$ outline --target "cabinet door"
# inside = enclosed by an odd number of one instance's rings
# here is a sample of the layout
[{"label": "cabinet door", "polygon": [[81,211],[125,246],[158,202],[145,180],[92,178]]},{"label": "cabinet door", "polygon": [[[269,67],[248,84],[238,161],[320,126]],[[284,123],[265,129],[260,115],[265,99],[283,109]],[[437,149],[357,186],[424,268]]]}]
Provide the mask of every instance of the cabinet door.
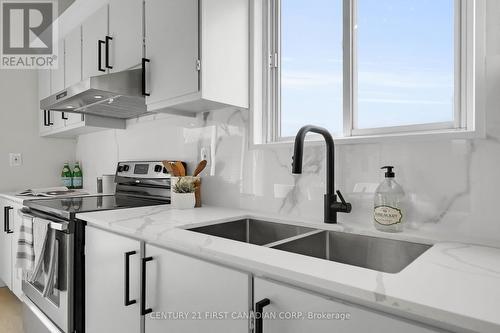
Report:
[{"label": "cabinet door", "polygon": [[[38,91],[39,101],[51,95],[51,75],[50,70],[38,70]],[[43,110],[38,110],[39,126],[39,130],[40,134],[46,133],[51,130],[51,127],[46,124],[47,120],[46,119],[47,112]]]},{"label": "cabinet door", "polygon": [[[82,79],[82,43],[81,26],[72,31],[66,36],[65,41],[65,62],[66,66],[65,71],[65,82],[66,88],[81,81]],[[82,121],[80,114],[70,113],[65,113],[65,117],[67,118],[66,123],[67,126],[79,123]]]},{"label": "cabinet door", "polygon": [[22,206],[14,204],[13,209],[11,227],[14,232],[12,235],[12,264],[12,291],[20,300],[23,294],[22,289],[22,270],[16,267],[19,231],[22,220],[22,216],[21,212]]},{"label": "cabinet door", "polygon": [[143,0],[110,0],[109,5],[109,35],[113,38],[110,43],[110,58],[111,72],[117,72],[132,68],[141,64],[141,60],[143,56],[143,40],[144,36],[143,25]]},{"label": "cabinet door", "polygon": [[[262,333],[282,332],[293,333],[301,333],[306,332],[323,333],[340,332],[347,333],[370,332],[381,332],[430,333],[439,331],[387,315],[331,299],[297,289],[261,279],[254,278],[254,301],[258,302],[267,299],[271,302],[265,306],[262,313],[263,322]],[[330,319],[326,319],[321,315],[331,315]],[[295,319],[290,316],[296,315]]]},{"label": "cabinet door", "polygon": [[154,103],[180,97],[197,92],[199,88],[199,77],[197,68],[198,52],[198,29],[199,25],[198,18],[198,0],[145,0],[145,21],[146,57],[150,59],[147,72],[146,89],[151,95],[145,98],[148,104]]},{"label": "cabinet door", "polygon": [[[107,71],[105,67],[105,57],[106,49],[104,44],[100,45],[97,43],[100,41],[104,42],[105,38],[108,34],[108,4],[102,7],[83,22],[82,27],[82,37],[83,53],[82,60],[83,68],[82,66],[83,78],[85,79],[89,77],[105,74]],[[100,67],[99,64],[99,58],[100,60]]]},{"label": "cabinet door", "polygon": [[[110,332],[135,333],[140,332],[139,290],[140,282],[140,242],[135,240],[104,231],[91,227],[86,227],[85,246],[86,251],[85,258],[85,312],[86,332],[91,333]],[[136,254],[129,254],[129,276],[128,287],[126,283],[125,258],[127,253],[135,250]],[[136,303],[125,306],[125,289],[129,287],[129,298]]]},{"label": "cabinet door", "polygon": [[[249,276],[243,273],[153,246],[146,245],[146,256],[153,259],[146,263],[146,307],[152,309],[152,313],[145,317],[145,333],[162,333],[166,332],[187,333],[201,332],[210,333],[230,332],[235,333],[249,332],[249,323],[247,319],[236,319],[231,317],[235,314],[247,313],[249,309]],[[178,315],[183,312],[188,318],[167,318],[168,314]],[[220,314],[218,318],[213,317],[215,313]]]},{"label": "cabinet door", "polygon": [[[3,229],[7,225],[13,231],[12,219],[13,213],[12,215],[13,208],[11,204],[8,200],[0,199],[0,220],[2,224],[2,229],[0,232],[0,278],[8,288],[12,290],[12,247],[11,243],[12,239],[12,233],[9,233]],[[5,211],[5,207],[12,207],[6,211]],[[7,215],[3,213],[7,212]]]},{"label": "cabinet door", "polygon": [[[61,91],[65,88],[64,59],[64,41],[60,40],[58,43],[58,57],[59,61],[58,64],[58,68],[51,70],[51,94],[55,94]],[[53,124],[52,127],[53,130],[63,128],[65,124],[63,116],[61,112],[51,111],[50,119]]]}]

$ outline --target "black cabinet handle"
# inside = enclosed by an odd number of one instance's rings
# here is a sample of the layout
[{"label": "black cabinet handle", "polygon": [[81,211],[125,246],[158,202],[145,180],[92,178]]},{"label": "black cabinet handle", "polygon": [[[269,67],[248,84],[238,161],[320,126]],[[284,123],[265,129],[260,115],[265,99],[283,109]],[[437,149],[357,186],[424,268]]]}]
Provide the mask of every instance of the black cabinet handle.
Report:
[{"label": "black cabinet handle", "polygon": [[146,315],[152,312],[154,311],[150,308],[146,308],[146,270],[147,262],[152,261],[154,257],[147,257],[142,259],[142,263],[141,294],[141,315]]},{"label": "black cabinet handle", "polygon": [[105,72],[105,69],[102,68],[102,47],[105,43],[106,42],[102,40],[98,40],[98,71]]},{"label": "black cabinet handle", "polygon": [[255,333],[263,333],[263,320],[262,316],[263,310],[264,307],[269,305],[270,304],[270,300],[266,298],[256,303],[255,308]]},{"label": "black cabinet handle", "polygon": [[109,36],[106,36],[105,39],[106,50],[105,60],[105,64],[106,68],[111,69],[114,67],[112,66],[110,66],[109,55],[110,41],[114,39],[113,38]]},{"label": "black cabinet handle", "polygon": [[65,116],[65,112],[62,112],[61,116],[63,120],[67,120],[69,119]]},{"label": "black cabinet handle", "polygon": [[50,115],[50,110],[43,110],[44,114],[44,126],[48,127],[54,124],[51,122]]},{"label": "black cabinet handle", "polygon": [[51,111],[49,110],[47,110],[47,114],[48,126],[51,126],[55,124],[51,121]]},{"label": "black cabinet handle", "polygon": [[150,63],[150,59],[144,58],[142,58],[142,92],[143,96],[150,96],[150,93],[147,93],[146,90],[146,63]]},{"label": "black cabinet handle", "polygon": [[4,206],[4,232],[7,232],[5,233],[10,234],[14,232],[11,230],[10,229],[10,213],[8,212],[14,208],[10,206]]},{"label": "black cabinet handle", "polygon": [[125,282],[124,305],[127,306],[131,305],[136,303],[136,300],[130,300],[130,256],[137,254],[137,252],[135,251],[125,252]]}]

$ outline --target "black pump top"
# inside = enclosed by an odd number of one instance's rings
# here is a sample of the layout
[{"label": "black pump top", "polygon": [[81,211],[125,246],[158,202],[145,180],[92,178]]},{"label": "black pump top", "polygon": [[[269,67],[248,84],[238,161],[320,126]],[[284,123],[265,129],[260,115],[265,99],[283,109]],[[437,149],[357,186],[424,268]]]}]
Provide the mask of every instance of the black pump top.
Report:
[{"label": "black pump top", "polygon": [[380,169],[387,169],[386,174],[385,172],[385,177],[388,178],[393,178],[395,177],[395,173],[393,172],[394,166],[385,166]]}]

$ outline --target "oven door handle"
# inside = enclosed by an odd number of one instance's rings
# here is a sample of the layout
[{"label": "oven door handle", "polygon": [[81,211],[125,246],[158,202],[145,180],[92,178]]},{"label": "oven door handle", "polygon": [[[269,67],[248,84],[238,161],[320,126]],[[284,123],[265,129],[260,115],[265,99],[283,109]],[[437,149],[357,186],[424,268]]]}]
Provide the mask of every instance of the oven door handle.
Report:
[{"label": "oven door handle", "polygon": [[21,213],[25,216],[31,218],[39,218],[50,221],[49,227],[54,230],[64,232],[68,232],[69,228],[69,222],[62,219],[57,218],[41,212],[35,212],[32,210],[26,207],[25,207],[21,209]]}]

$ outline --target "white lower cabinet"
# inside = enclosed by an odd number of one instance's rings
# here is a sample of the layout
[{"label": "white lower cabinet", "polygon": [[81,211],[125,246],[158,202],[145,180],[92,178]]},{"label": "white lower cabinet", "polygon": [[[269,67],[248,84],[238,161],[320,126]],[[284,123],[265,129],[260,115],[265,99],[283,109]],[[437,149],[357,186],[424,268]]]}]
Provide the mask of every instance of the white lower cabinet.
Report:
[{"label": "white lower cabinet", "polygon": [[13,207],[11,202],[4,199],[0,199],[0,221],[3,225],[3,229],[0,233],[0,278],[7,287],[12,290],[12,243],[13,231],[14,231],[12,223],[13,211]]},{"label": "white lower cabinet", "polygon": [[[254,300],[256,305],[259,301],[262,306],[262,327],[256,322],[256,333],[302,333],[306,332],[323,333],[339,332],[348,333],[368,332],[375,333],[399,332],[412,333],[433,333],[440,332],[439,330],[423,326],[417,323],[397,318],[350,304],[335,300],[330,298],[259,278],[254,278]],[[329,316],[333,319],[327,319],[323,316]],[[314,320],[312,316],[316,316]]]},{"label": "white lower cabinet", "polygon": [[146,292],[145,307],[153,311],[145,317],[145,333],[154,333],[174,332],[179,333],[219,333],[223,332],[240,333],[249,332],[249,321],[245,318],[238,319],[234,316],[241,314],[248,313],[250,305],[250,275],[224,267],[153,246],[146,245],[144,264],[146,268]]},{"label": "white lower cabinet", "polygon": [[255,277],[249,274],[135,240],[91,227],[86,227],[85,287],[86,333],[112,332],[131,333],[162,333],[166,332],[185,333],[218,333],[222,332],[249,333],[253,324],[253,333],[329,333],[333,332],[352,333],[364,332],[379,333],[395,332],[416,333],[435,333],[444,331],[416,322],[283,284]]},{"label": "white lower cabinet", "polygon": [[[87,333],[115,332],[128,333],[140,333],[140,320],[139,301],[141,242],[91,227],[86,227],[85,243],[86,241],[85,268],[85,320]],[[129,302],[125,303],[128,295]],[[130,279],[126,281],[127,274]]]},{"label": "white lower cabinet", "polygon": [[23,206],[6,199],[0,199],[0,218],[4,228],[0,234],[0,280],[20,299],[22,295],[22,279],[21,270],[16,268],[16,258],[19,234],[19,229],[22,218],[20,212]]}]

